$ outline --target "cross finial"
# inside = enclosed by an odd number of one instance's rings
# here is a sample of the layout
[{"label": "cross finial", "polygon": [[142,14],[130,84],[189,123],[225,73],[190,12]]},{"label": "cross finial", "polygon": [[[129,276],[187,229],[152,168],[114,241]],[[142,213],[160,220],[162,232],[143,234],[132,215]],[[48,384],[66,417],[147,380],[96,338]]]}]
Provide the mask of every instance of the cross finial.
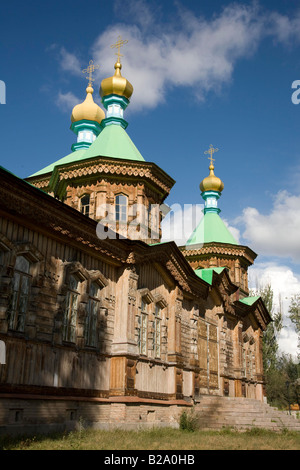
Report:
[{"label": "cross finial", "polygon": [[120,62],[120,57],[124,57],[123,56],[120,52],[120,48],[129,42],[127,41],[129,40],[122,40],[121,35],[119,35],[118,38],[117,42],[115,44],[111,45],[111,48],[117,48],[118,50],[119,51],[115,54],[118,56],[118,62]]},{"label": "cross finial", "polygon": [[219,150],[218,148],[214,148],[212,144],[211,143],[209,150],[208,150],[203,153],[208,154],[210,154],[210,157],[207,158],[210,160],[212,166],[214,161],[213,156],[213,154]]},{"label": "cross finial", "polygon": [[89,82],[88,86],[92,86],[92,82],[95,80],[92,77],[93,72],[97,69],[99,69],[99,65],[95,65],[92,59],[89,61],[89,65],[86,69],[82,70],[83,73],[87,73],[89,75],[86,77],[89,81]]}]

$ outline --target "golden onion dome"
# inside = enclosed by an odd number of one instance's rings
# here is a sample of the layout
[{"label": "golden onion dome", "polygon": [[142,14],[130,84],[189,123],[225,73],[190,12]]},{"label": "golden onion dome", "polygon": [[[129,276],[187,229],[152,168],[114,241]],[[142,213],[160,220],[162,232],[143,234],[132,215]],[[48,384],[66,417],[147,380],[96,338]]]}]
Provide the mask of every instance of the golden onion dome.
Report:
[{"label": "golden onion dome", "polygon": [[122,65],[118,59],[114,67],[115,69],[115,74],[111,77],[102,80],[100,91],[100,95],[101,97],[109,95],[114,94],[121,96],[123,96],[129,100],[133,92],[133,87],[129,81],[121,75],[121,71]]},{"label": "golden onion dome", "polygon": [[94,102],[93,98],[93,94],[94,90],[90,84],[89,84],[86,90],[87,95],[85,101],[80,104],[76,105],[73,109],[71,117],[71,122],[77,122],[82,120],[86,120],[98,122],[100,124],[103,119],[105,118],[105,114],[103,110]]},{"label": "golden onion dome", "polygon": [[214,166],[212,163],[209,167],[210,173],[210,175],[203,180],[200,184],[200,188],[201,192],[208,191],[216,191],[221,192],[224,188],[224,184],[221,180],[221,179],[214,175]]}]

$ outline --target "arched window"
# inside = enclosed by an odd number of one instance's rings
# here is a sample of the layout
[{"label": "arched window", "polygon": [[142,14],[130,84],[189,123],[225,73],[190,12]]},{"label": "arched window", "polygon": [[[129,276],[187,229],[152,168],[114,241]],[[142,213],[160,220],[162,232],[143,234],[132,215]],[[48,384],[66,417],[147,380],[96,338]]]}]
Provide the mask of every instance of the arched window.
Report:
[{"label": "arched window", "polygon": [[97,346],[97,320],[100,304],[100,300],[99,295],[100,287],[96,282],[92,282],[90,286],[89,297],[87,308],[87,314],[85,324],[85,342],[86,346],[95,347]]},{"label": "arched window", "polygon": [[116,196],[115,201],[115,203],[116,221],[123,222],[127,222],[127,211],[128,201],[128,197],[122,194]]},{"label": "arched window", "polygon": [[70,342],[75,342],[76,338],[76,325],[77,321],[78,301],[80,293],[79,290],[80,281],[74,275],[70,275],[69,279],[67,296],[66,297],[66,303],[64,315],[63,328],[63,340]]},{"label": "arched window", "polygon": [[8,327],[13,330],[23,332],[25,327],[25,319],[28,306],[29,293],[31,281],[30,268],[30,262],[23,256],[17,256],[15,264],[15,268],[12,283],[12,292],[9,305],[8,312]]},{"label": "arched window", "polygon": [[147,310],[148,306],[146,302],[142,299],[141,306],[141,315],[139,319],[140,324],[139,327],[139,341],[138,339],[139,346],[139,350],[140,354],[147,355],[147,347],[148,325],[148,314]]},{"label": "arched window", "polygon": [[81,197],[80,204],[80,210],[84,215],[89,216],[90,214],[90,195],[85,195]]},{"label": "arched window", "polygon": [[161,308],[157,303],[155,306],[154,328],[154,355],[156,358],[160,358],[161,352]]}]

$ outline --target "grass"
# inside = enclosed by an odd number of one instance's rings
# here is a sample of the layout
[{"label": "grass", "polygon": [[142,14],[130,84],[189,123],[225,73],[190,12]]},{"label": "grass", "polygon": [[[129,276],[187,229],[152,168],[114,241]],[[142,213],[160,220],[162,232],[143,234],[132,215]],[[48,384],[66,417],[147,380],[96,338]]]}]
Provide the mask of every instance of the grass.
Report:
[{"label": "grass", "polygon": [[300,450],[300,433],[291,431],[274,432],[257,428],[243,432],[238,432],[231,429],[225,429],[218,431],[198,431],[190,432],[186,430],[167,428],[153,428],[148,430],[133,431],[117,430],[108,431],[85,429],[79,431],[45,436],[23,437],[15,438],[7,436],[0,436],[0,450],[153,450],[269,450]]}]

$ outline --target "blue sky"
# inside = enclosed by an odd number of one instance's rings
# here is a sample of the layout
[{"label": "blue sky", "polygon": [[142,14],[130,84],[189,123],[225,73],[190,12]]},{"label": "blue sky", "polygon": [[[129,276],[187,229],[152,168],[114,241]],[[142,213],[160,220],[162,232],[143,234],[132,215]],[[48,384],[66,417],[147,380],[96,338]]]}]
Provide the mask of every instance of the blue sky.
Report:
[{"label": "blue sky", "polygon": [[[287,304],[293,292],[300,292],[300,131],[300,106],[292,103],[292,83],[300,78],[300,5],[298,0],[270,0],[233,2],[211,0],[165,1],[122,0],[81,2],[76,0],[59,2],[13,1],[0,4],[0,79],[6,83],[6,105],[0,105],[1,141],[1,157],[0,164],[21,177],[26,177],[69,153],[76,136],[69,130],[72,107],[85,98],[86,80],[82,72],[91,58],[101,66],[95,77],[95,100],[100,104],[98,90],[102,79],[112,74],[115,60],[114,52],[110,47],[120,34],[130,42],[122,50],[123,75],[133,83],[134,92],[125,117],[129,121],[128,133],[146,160],[155,162],[175,179],[176,183],[167,201],[168,205],[202,203],[198,184],[208,173],[208,161],[203,152],[212,144],[220,149],[216,155],[215,172],[224,182],[225,188],[219,203],[221,215],[239,237],[240,243],[250,246],[259,256],[251,275],[254,284],[256,278],[266,282],[270,280]],[[295,337],[288,328],[282,341],[282,348],[295,343]]]}]

